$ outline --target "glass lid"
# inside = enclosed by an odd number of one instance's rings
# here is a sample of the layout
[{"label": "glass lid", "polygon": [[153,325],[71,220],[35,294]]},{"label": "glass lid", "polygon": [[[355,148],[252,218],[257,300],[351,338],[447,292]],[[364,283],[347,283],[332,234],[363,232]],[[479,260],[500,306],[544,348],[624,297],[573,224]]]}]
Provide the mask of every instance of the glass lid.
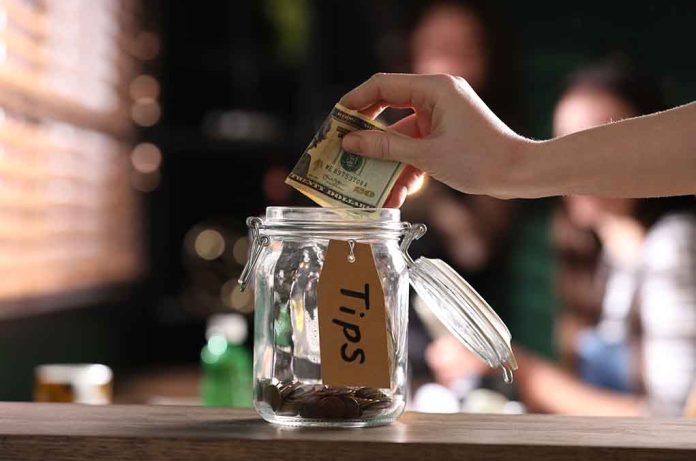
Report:
[{"label": "glass lid", "polygon": [[409,264],[410,283],[428,307],[456,338],[491,367],[501,367],[506,382],[512,382],[512,371],[518,368],[510,345],[511,335],[504,323],[489,305],[458,273],[442,260],[421,257]]}]

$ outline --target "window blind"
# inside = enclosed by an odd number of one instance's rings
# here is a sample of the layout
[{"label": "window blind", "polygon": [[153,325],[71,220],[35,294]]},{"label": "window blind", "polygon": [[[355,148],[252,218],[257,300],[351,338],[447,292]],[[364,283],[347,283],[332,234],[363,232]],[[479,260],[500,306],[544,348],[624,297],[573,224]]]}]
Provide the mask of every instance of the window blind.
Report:
[{"label": "window blind", "polygon": [[131,120],[132,101],[128,89],[129,84],[139,73],[141,65],[137,40],[138,4],[134,1],[100,0],[0,0],[0,301],[70,292],[77,289],[103,286],[136,278],[140,268],[138,201],[132,187],[130,154],[133,149],[134,131]]}]

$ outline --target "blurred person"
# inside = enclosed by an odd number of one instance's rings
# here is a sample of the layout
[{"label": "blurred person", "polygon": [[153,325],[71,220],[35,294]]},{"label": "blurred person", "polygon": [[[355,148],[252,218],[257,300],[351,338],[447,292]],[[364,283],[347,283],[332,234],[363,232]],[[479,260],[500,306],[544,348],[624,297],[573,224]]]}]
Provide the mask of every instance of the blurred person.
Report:
[{"label": "blurred person", "polygon": [[[490,8],[490,2],[440,0],[426,3],[419,13],[410,37],[411,71],[421,74],[446,73],[462,77],[510,122],[516,122],[514,86],[509,46],[505,32],[495,11]],[[403,212],[408,219],[425,221],[444,247],[450,261],[466,272],[475,273],[484,270],[495,257],[501,240],[509,224],[513,203],[484,196],[462,196],[436,181],[421,186],[423,190],[404,207]],[[506,78],[492,78],[503,74]]]},{"label": "blurred person", "polygon": [[556,357],[560,366],[571,371],[576,369],[578,362],[575,344],[579,335],[586,329],[596,326],[599,321],[601,312],[601,300],[604,292],[603,279],[597,275],[601,270],[601,243],[593,229],[576,225],[569,217],[565,207],[561,206],[554,211],[550,224],[550,237],[555,255],[554,281],[558,304],[563,307],[554,314],[554,333]]},{"label": "blurred person", "polygon": [[[491,8],[491,2],[474,1],[438,0],[424,3],[415,14],[409,38],[410,67],[413,72],[422,74],[447,73],[463,77],[494,107],[510,121],[517,122],[511,55],[506,33],[497,12]],[[505,263],[500,257],[515,204],[511,202],[480,195],[465,196],[437,182],[428,182],[402,209],[403,218],[413,222],[425,222],[430,232],[414,246],[413,253],[439,254],[465,274],[490,301],[497,305],[501,303],[503,295],[493,287]],[[423,351],[432,338],[427,334],[417,315],[409,328],[411,366],[416,384],[428,379],[429,371],[424,361]],[[407,111],[389,111],[381,117],[393,123],[397,117],[409,116]],[[492,78],[496,75],[505,75],[505,78]]]},{"label": "blurred person", "polygon": [[[561,245],[567,248],[572,240],[567,231],[592,231],[601,245],[601,252],[592,277],[601,281],[603,288],[595,327],[578,330],[573,345],[577,358],[576,377],[520,348],[515,349],[519,366],[517,382],[521,396],[531,409],[543,412],[598,415],[681,414],[692,386],[696,381],[696,214],[692,197],[677,197],[658,199],[627,199],[586,196],[570,196],[564,200],[568,221],[574,228],[566,225],[557,230]],[[565,136],[609,122],[661,110],[659,92],[627,67],[610,63],[586,69],[575,76],[559,101],[554,114],[554,131],[556,136]],[[453,344],[449,347],[459,347],[461,353],[444,355],[442,347],[434,347],[426,354],[440,380],[448,382],[464,374],[483,371],[481,364],[474,363],[464,348]],[[591,242],[574,242],[577,252],[593,254],[594,248]],[[579,302],[587,306],[587,298]]]}]

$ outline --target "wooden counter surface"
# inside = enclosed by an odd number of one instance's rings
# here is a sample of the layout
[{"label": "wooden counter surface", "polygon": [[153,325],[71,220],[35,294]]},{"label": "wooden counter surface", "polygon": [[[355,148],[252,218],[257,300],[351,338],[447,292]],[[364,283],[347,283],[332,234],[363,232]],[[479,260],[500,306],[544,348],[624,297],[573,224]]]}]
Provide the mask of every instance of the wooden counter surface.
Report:
[{"label": "wooden counter surface", "polygon": [[309,460],[378,460],[382,459],[450,461],[459,460],[527,460],[531,459],[586,460],[696,460],[696,420],[674,419],[586,418],[536,415],[506,416],[458,414],[454,415],[407,413],[397,423],[376,428],[339,430],[282,428],[265,423],[252,411],[170,406],[113,405],[100,407],[60,404],[0,403],[0,460],[192,459]]}]

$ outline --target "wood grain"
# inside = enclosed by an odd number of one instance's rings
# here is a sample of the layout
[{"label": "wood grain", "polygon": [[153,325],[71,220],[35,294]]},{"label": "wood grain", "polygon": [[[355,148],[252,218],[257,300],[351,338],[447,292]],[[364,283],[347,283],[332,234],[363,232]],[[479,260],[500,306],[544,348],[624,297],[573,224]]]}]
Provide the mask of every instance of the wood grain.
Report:
[{"label": "wood grain", "polygon": [[191,459],[320,460],[373,460],[397,458],[401,460],[427,460],[439,457],[461,460],[517,460],[540,459],[577,460],[696,460],[696,420],[665,419],[588,418],[534,415],[523,416],[406,414],[395,424],[376,428],[341,430],[282,428],[263,422],[254,412],[194,407],[119,405],[97,407],[63,404],[0,403],[0,460],[163,459]]}]

